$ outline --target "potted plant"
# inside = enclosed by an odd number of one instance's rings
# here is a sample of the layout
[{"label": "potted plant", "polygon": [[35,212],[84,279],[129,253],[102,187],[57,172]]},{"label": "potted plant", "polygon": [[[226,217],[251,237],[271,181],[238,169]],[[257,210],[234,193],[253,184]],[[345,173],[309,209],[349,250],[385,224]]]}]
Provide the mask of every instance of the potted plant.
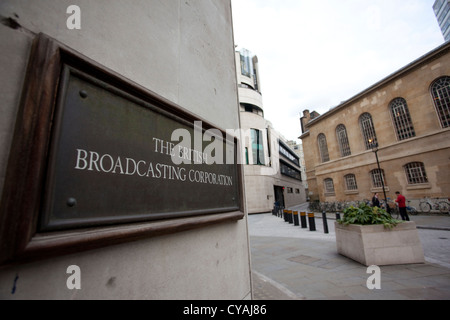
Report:
[{"label": "potted plant", "polygon": [[377,207],[371,207],[364,203],[356,207],[350,207],[344,210],[344,214],[343,218],[335,223],[336,239],[338,253],[361,263],[367,266],[376,265],[380,266],[385,265],[424,263],[424,255],[423,250],[416,227],[415,222],[404,222],[393,219],[386,211]]}]

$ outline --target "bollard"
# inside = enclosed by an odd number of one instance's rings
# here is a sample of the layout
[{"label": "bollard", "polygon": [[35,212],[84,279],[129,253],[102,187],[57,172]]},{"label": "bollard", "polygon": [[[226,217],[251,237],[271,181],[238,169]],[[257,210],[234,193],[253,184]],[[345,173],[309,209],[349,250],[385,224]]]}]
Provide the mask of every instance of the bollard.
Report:
[{"label": "bollard", "polygon": [[301,222],[301,227],[304,229],[308,228],[307,227],[306,212],[301,212],[300,216]]},{"label": "bollard", "polygon": [[327,220],[326,212],[324,211],[323,210],[322,217],[323,219],[324,233],[327,234],[329,233],[328,227]]},{"label": "bollard", "polygon": [[288,210],[288,222],[291,224],[293,224],[293,214],[292,210]]},{"label": "bollard", "polygon": [[337,212],[336,215],[336,221],[340,220],[341,218],[341,216],[339,212]]},{"label": "bollard", "polygon": [[299,213],[296,211],[294,211],[294,226],[299,226]]},{"label": "bollard", "polygon": [[315,221],[314,214],[315,213],[310,213],[308,214],[310,229],[310,231],[316,231]]},{"label": "bollard", "polygon": [[288,222],[287,210],[283,210],[283,217],[285,222]]}]

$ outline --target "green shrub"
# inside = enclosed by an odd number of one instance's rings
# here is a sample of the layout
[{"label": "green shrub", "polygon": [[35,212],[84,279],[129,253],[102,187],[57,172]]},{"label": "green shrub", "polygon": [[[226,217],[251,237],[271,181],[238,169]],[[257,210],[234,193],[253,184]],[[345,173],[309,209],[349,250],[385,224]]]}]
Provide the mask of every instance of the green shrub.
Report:
[{"label": "green shrub", "polygon": [[382,224],[387,228],[391,229],[398,225],[398,224],[402,222],[391,217],[391,215],[384,210],[380,208],[376,207],[371,207],[364,203],[363,203],[356,207],[351,206],[343,211],[344,215],[342,219],[338,221],[341,224],[347,225],[351,224],[362,225],[378,225]]}]

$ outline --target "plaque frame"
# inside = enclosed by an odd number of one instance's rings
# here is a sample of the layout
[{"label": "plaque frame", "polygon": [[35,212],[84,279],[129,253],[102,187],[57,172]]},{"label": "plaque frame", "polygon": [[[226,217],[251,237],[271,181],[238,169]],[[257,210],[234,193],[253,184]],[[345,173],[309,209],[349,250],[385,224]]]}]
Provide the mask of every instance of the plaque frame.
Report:
[{"label": "plaque frame", "polygon": [[[59,256],[147,238],[180,232],[226,222],[231,223],[243,219],[245,215],[243,188],[243,173],[242,166],[235,157],[237,174],[238,202],[239,209],[231,212],[214,212],[193,216],[167,218],[162,220],[121,223],[112,225],[103,225],[48,232],[39,232],[39,220],[43,205],[45,185],[48,171],[52,133],[60,83],[65,68],[69,66],[120,89],[132,96],[157,106],[165,112],[192,124],[196,121],[202,121],[204,130],[217,129],[225,135],[225,130],[213,125],[174,103],[114,72],[41,32],[33,41],[15,126],[0,207],[0,262],[1,266]],[[233,137],[235,150],[239,150],[239,139]]]}]

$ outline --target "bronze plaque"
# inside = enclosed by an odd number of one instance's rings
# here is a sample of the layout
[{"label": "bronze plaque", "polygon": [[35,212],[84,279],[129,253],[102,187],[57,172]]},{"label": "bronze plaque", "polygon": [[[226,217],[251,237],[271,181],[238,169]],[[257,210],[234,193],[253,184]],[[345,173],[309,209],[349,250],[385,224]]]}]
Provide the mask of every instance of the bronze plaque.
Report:
[{"label": "bronze plaque", "polygon": [[[232,156],[235,160],[236,142],[227,140],[225,136],[207,139],[204,131],[195,130],[194,121],[185,119],[159,105],[142,100],[137,96],[71,68],[66,67],[62,75],[50,144],[50,152],[40,224],[40,231],[60,230],[69,228],[163,219],[228,212],[240,210],[239,176],[237,163],[227,164]],[[190,139],[172,140],[174,132],[189,133]],[[183,163],[177,165],[174,159],[174,154]],[[222,150],[212,148],[213,143],[217,148],[219,142]],[[217,161],[217,155],[222,156],[222,161]],[[211,164],[213,156],[216,161]]]}]

